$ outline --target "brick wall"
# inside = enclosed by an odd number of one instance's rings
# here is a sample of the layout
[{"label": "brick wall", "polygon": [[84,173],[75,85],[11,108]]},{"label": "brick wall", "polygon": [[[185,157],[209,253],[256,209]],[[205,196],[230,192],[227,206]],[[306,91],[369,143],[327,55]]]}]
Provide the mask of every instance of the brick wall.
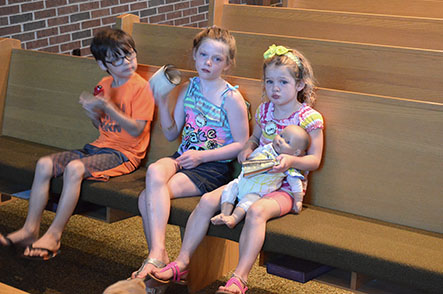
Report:
[{"label": "brick wall", "polygon": [[92,36],[98,28],[114,26],[116,16],[126,13],[137,14],[142,22],[203,27],[207,25],[208,0],[151,0],[147,1],[133,0],[43,0],[0,0],[0,37],[9,38],[15,38],[21,40],[23,48],[59,53],[72,53],[74,49],[81,55],[89,55],[89,46]]}]

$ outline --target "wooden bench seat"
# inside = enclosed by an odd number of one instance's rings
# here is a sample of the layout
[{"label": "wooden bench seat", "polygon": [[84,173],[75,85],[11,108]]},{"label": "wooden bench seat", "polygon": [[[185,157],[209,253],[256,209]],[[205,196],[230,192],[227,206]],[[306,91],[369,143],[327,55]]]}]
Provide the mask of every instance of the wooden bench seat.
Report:
[{"label": "wooden bench seat", "polygon": [[341,11],[348,12],[367,13],[388,15],[409,16],[435,18],[443,18],[443,2],[439,0],[283,0],[283,7],[290,7],[325,10]]},{"label": "wooden bench seat", "polygon": [[[269,222],[263,249],[268,252],[303,258],[348,270],[438,293],[443,285],[443,243],[441,217],[442,200],[440,196],[441,154],[443,123],[443,104],[323,89],[318,89],[318,103],[316,107],[324,115],[326,123],[324,160],[320,169],[312,173],[305,210],[299,215],[289,215]],[[19,188],[29,189],[36,160],[43,155],[62,149],[81,147],[96,131],[88,121],[77,101],[81,90],[91,90],[103,74],[92,59],[15,49],[12,53],[7,91],[0,146],[0,177]],[[86,181],[82,184],[81,199],[93,203],[124,210],[133,214],[137,213],[137,196],[144,186],[145,169],[141,169],[131,174],[115,178],[107,183]],[[227,77],[232,84],[240,86],[240,91],[249,102],[253,113],[261,101],[261,80],[241,77]],[[200,197],[172,200],[170,224],[185,227],[187,219],[198,202]],[[154,124],[147,162],[171,154],[179,141],[167,145],[158,124]],[[238,240],[242,224],[232,230],[222,226],[210,226],[208,235],[218,240]],[[138,72],[147,79],[159,67],[140,64]],[[197,263],[198,271],[193,271],[202,277],[213,274],[205,268],[209,264]],[[225,256],[210,243],[206,249],[223,262]],[[206,284],[191,280],[190,289],[195,291]],[[61,179],[55,179],[51,185],[54,192],[60,191]],[[211,278],[215,279],[233,268],[228,267]],[[196,73],[183,70],[185,80]],[[3,188],[0,180],[0,192],[4,192]],[[198,251],[196,257],[205,256]],[[40,71],[28,71],[36,67]],[[146,47],[138,46],[140,52]]]},{"label": "wooden bench seat", "polygon": [[354,13],[337,11],[307,9],[301,8],[286,8],[231,4],[224,0],[214,0],[210,2],[217,7],[217,13],[214,17],[214,24],[235,31],[251,32],[320,39],[384,45],[439,50],[443,50],[443,18],[439,19]]},{"label": "wooden bench seat", "polygon": [[[237,76],[261,79],[262,74],[263,52],[273,43],[296,48],[305,54],[312,64],[316,78],[321,87],[355,92],[435,102],[441,102],[443,98],[442,72],[440,66],[443,62],[443,51],[394,47],[356,43],[267,34],[250,33],[233,31],[237,44],[237,64],[230,74]],[[157,65],[171,63],[185,69],[194,69],[191,57],[192,39],[199,29],[195,28],[139,23],[133,23],[133,37],[140,48],[150,48],[146,50],[139,50],[139,60],[143,63]]]}]

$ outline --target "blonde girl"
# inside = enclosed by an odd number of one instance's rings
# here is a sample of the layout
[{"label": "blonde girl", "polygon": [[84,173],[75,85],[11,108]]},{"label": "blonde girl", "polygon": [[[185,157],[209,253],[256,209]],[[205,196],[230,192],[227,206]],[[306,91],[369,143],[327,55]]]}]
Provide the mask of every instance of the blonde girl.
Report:
[{"label": "blonde girl", "polygon": [[[179,95],[173,114],[169,113],[169,97],[155,97],[164,134],[168,140],[174,140],[181,134],[182,142],[174,155],[159,160],[148,167],[146,178],[146,188],[139,197],[139,209],[142,216],[144,229],[149,249],[149,255],[137,272],[133,273],[132,277],[144,278],[155,270],[163,268],[170,262],[165,247],[166,227],[170,211],[170,201],[174,198],[202,195],[228,183],[232,178],[230,163],[238,154],[248,139],[248,122],[246,105],[240,92],[223,79],[221,75],[233,65],[236,51],[235,38],[226,30],[213,26],[201,31],[193,40],[193,57],[198,75],[190,80]],[[155,288],[155,283],[148,283],[148,288]]]},{"label": "blonde girl", "polygon": [[[267,100],[260,105],[256,113],[256,124],[252,135],[238,156],[240,162],[244,161],[256,147],[268,144],[285,127],[292,124],[302,126],[310,135],[311,143],[305,156],[300,157],[284,154],[279,155],[280,164],[274,168],[274,172],[283,172],[290,168],[308,171],[317,169],[320,164],[323,146],[323,120],[321,115],[311,107],[314,100],[314,79],[311,66],[306,58],[298,51],[280,46],[271,45],[264,55],[264,87]],[[219,288],[217,293],[245,293],[247,289],[247,277],[262,247],[264,241],[267,221],[291,212],[300,212],[301,206],[301,199],[295,199],[288,193],[283,184],[281,189],[266,195],[254,203],[248,210],[239,241],[239,261],[234,273],[226,285]],[[181,250],[173,268],[166,270],[158,270],[153,274],[157,279],[166,281],[185,270],[193,253],[207,232],[211,217],[220,209],[220,198],[224,188],[222,187],[204,195],[188,220]]]}]

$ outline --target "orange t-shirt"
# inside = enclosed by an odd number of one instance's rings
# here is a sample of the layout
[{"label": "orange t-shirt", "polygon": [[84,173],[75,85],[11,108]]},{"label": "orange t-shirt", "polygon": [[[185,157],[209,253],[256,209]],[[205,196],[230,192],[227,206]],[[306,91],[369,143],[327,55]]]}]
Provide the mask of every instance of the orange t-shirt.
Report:
[{"label": "orange t-shirt", "polygon": [[133,137],[122,128],[116,121],[112,120],[109,116],[105,115],[100,118],[100,123],[99,130],[100,134],[98,139],[90,144],[100,148],[111,148],[121,152],[128,158],[129,162],[124,163],[128,171],[121,171],[124,173],[130,172],[137,168],[144,157],[150,140],[150,124],[153,119],[155,102],[148,82],[135,72],[128,81],[122,85],[115,88],[111,87],[113,79],[111,76],[104,77],[99,83],[103,88],[105,96],[110,98],[113,103],[125,114],[133,119],[147,121],[143,132],[137,137]]}]

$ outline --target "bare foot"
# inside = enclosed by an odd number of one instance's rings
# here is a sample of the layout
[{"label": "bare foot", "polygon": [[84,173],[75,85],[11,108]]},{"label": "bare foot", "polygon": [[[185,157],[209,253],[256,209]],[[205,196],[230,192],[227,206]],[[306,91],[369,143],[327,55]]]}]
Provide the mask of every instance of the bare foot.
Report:
[{"label": "bare foot", "polygon": [[[60,245],[60,240],[56,239],[52,234],[47,233],[40,238],[36,242],[32,243],[32,247],[28,246],[25,250],[23,255],[26,256],[39,256],[43,257],[47,255],[49,250],[50,251],[55,252],[60,248],[61,244]],[[43,248],[48,250],[41,250],[37,248]]]},{"label": "bare foot", "polygon": [[226,223],[223,220],[224,215],[220,213],[220,214],[217,215],[211,218],[211,223],[214,225],[222,225]]},{"label": "bare foot", "polygon": [[238,223],[239,221],[234,216],[230,215],[231,216],[224,216],[223,219],[224,224],[230,228],[231,229],[235,227]]},{"label": "bare foot", "polygon": [[[28,231],[23,228],[10,234],[6,237],[12,242],[12,244],[25,247],[26,246],[31,245],[36,239],[37,241],[38,234],[39,233],[35,234]],[[4,246],[8,246],[11,245],[8,241],[4,236],[0,235],[0,245]]]}]

